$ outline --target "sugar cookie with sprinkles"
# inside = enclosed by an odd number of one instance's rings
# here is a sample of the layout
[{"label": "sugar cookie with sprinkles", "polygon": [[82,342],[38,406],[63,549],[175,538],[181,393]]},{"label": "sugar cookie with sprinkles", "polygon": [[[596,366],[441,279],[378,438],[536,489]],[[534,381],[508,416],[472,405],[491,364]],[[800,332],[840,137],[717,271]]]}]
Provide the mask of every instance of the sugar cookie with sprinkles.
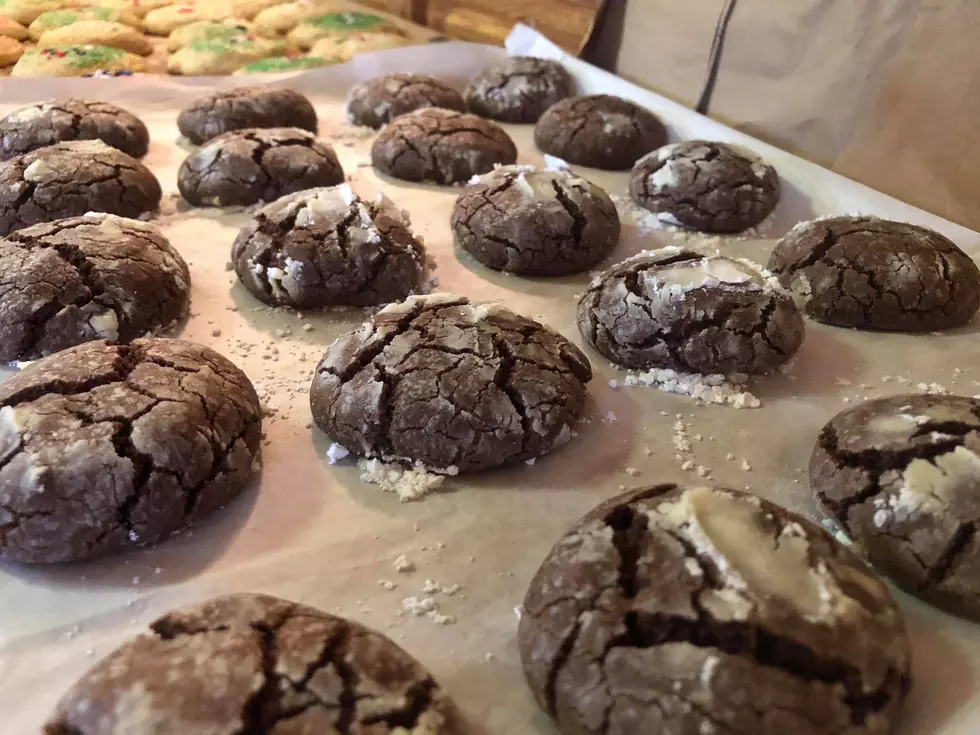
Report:
[{"label": "sugar cookie with sprinkles", "polygon": [[78,45],[58,49],[54,48],[38,48],[27,50],[11,70],[11,76],[28,77],[79,77],[99,70],[144,73],[149,70],[148,62],[143,57],[122,50],[100,45]]},{"label": "sugar cookie with sprinkles", "polygon": [[45,32],[57,28],[61,28],[82,21],[96,20],[121,23],[141,30],[142,24],[138,15],[130,10],[95,7],[46,12],[41,15],[29,26],[28,31],[32,40],[38,42]]}]

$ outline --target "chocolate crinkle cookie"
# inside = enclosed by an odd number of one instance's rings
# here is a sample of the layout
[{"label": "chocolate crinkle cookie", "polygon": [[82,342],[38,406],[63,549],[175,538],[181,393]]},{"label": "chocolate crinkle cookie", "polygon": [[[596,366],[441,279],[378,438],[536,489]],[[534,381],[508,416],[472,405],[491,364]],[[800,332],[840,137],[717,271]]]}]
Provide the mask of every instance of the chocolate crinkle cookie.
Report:
[{"label": "chocolate crinkle cookie", "polygon": [[347,101],[347,115],[350,122],[356,125],[379,128],[398,116],[420,109],[432,107],[460,111],[465,111],[465,104],[460,93],[446,82],[428,75],[403,73],[394,73],[372,79],[357,85],[350,92]]},{"label": "chocolate crinkle cookie", "polygon": [[95,213],[24,228],[0,241],[0,362],[32,360],[83,342],[101,339],[124,342],[167,328],[187,313],[191,278],[186,263],[156,227],[143,222],[106,214]]},{"label": "chocolate crinkle cookie", "polygon": [[791,358],[804,340],[804,321],[792,298],[766,270],[748,261],[719,256],[706,256],[672,246],[658,250],[641,253],[618,264],[594,279],[578,303],[578,327],[585,340],[604,356],[623,367],[643,369],[656,367],[694,373],[766,373]]},{"label": "chocolate crinkle cookie", "polygon": [[608,95],[569,97],[551,106],[539,119],[534,130],[534,142],[542,152],[555,156],[569,163],[607,170],[626,170],[631,168],[638,159],[667,142],[667,131],[659,119],[651,112],[625,99]]},{"label": "chocolate crinkle cookie", "polygon": [[461,297],[443,293],[416,297],[387,307],[359,328],[332,343],[317,368],[311,389],[311,408],[316,425],[338,443],[357,454],[426,465],[430,470],[448,473],[481,470],[538,457],[569,440],[585,404],[587,383],[593,375],[587,358],[568,340],[546,327],[495,304],[476,305]]},{"label": "chocolate crinkle cookie", "polygon": [[423,181],[445,184],[465,182],[474,176],[489,172],[497,165],[507,165],[516,163],[517,151],[515,144],[502,128],[474,115],[436,108],[427,108],[403,115],[393,120],[379,135],[372,146],[371,155],[373,165],[383,173],[406,181]]},{"label": "chocolate crinkle cookie", "polygon": [[951,241],[937,232],[920,226],[868,216],[837,216],[800,223],[779,241],[769,258],[768,267],[793,294],[811,318],[837,326],[892,331],[929,331],[963,325],[971,320],[980,305],[980,271],[974,261]]},{"label": "chocolate crinkle cookie", "polygon": [[153,173],[136,159],[98,140],[59,142],[0,163],[0,236],[31,225],[85,214],[89,212],[104,212],[132,218],[158,209],[162,194],[160,185]]},{"label": "chocolate crinkle cookie", "polygon": [[372,204],[361,200],[346,183],[337,187],[312,189],[283,197],[259,210],[240,232],[232,247],[232,261],[240,280],[251,293],[266,303],[305,309],[336,305],[365,306],[400,301],[425,287],[427,276],[424,247],[412,234],[409,224],[389,200],[381,198]]},{"label": "chocolate crinkle cookie", "polygon": [[724,143],[693,140],[665,146],[641,158],[633,167],[630,179],[630,196],[636,204],[659,215],[663,220],[705,232],[718,233],[738,233],[756,225],[766,218],[775,207],[779,198],[779,178],[774,168],[748,149]]},{"label": "chocolate crinkle cookie", "polygon": [[980,507],[980,399],[946,395],[901,395],[868,401],[838,414],[822,429],[810,463],[811,488],[827,514],[837,521],[876,567],[905,590],[952,613],[980,621],[980,540],[977,536]]},{"label": "chocolate crinkle cookie", "polygon": [[480,262],[493,269],[534,276],[563,276],[586,270],[611,252],[619,240],[620,223],[615,206],[603,189],[567,171],[547,171],[525,166],[508,166],[499,168],[477,179],[456,201],[451,218],[451,225],[456,243]]},{"label": "chocolate crinkle cookie", "polygon": [[227,132],[250,128],[274,128],[293,127],[316,133],[318,126],[317,115],[309,99],[295,90],[264,87],[242,87],[214,92],[191,103],[180,112],[177,121],[179,132],[193,143],[200,144]]},{"label": "chocolate crinkle cookie", "polygon": [[515,56],[496,63],[485,69],[470,82],[465,91],[466,102],[469,110],[477,115],[508,123],[534,123],[553,104],[576,93],[576,82],[561,64],[553,60],[522,56]]},{"label": "chocolate crinkle cookie", "polygon": [[365,735],[465,735],[474,732],[446,693],[421,664],[387,637],[358,623],[304,605],[266,595],[234,593],[169,613],[151,623],[149,631],[128,641],[87,672],[62,698],[44,730],[46,735],[157,735],[161,733],[266,733],[280,735],[329,735],[336,732]]},{"label": "chocolate crinkle cookie", "polygon": [[106,144],[136,158],[144,157],[148,151],[149,133],[144,123],[128,111],[108,102],[72,98],[62,102],[52,101],[37,103],[9,112],[0,122],[0,161],[56,143],[75,140],[100,140]]},{"label": "chocolate crinkle cookie", "polygon": [[256,393],[245,374],[225,358],[205,346],[178,340],[149,338],[121,346],[92,341],[40,359],[0,384],[0,559],[33,563],[67,562],[154,543],[185,526],[202,519],[239,494],[252,470],[260,443],[260,408]]},{"label": "chocolate crinkle cookie", "polygon": [[575,525],[552,549],[529,585],[519,626],[518,641],[526,678],[540,706],[556,720],[561,734],[602,735],[609,733],[734,733],[758,735],[888,735],[897,721],[910,684],[910,647],[901,613],[884,583],[854,554],[807,520],[755,496],[727,489],[666,484],[629,492],[604,503]]},{"label": "chocolate crinkle cookie", "polygon": [[344,173],[333,149],[309,132],[296,128],[256,128],[229,132],[211,140],[183,162],[178,173],[178,187],[183,197],[193,205],[223,207],[273,201],[284,195],[319,186],[334,186],[344,182]]}]

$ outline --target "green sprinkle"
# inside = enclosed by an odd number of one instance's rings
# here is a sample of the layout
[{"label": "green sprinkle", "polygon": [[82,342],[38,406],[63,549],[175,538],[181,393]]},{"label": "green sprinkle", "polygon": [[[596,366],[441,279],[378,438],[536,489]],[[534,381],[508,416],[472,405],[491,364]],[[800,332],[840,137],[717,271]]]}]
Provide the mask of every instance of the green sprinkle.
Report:
[{"label": "green sprinkle", "polygon": [[186,48],[192,51],[207,53],[221,54],[226,52],[233,48],[238,49],[249,49],[257,46],[256,41],[245,38],[239,31],[239,33],[221,38],[201,38],[194,40],[187,44]]},{"label": "green sprinkle", "polygon": [[240,72],[247,73],[277,72],[317,68],[325,66],[327,62],[321,58],[309,57],[290,58],[283,56],[279,56],[252,62],[242,67]]},{"label": "green sprinkle", "polygon": [[329,30],[350,30],[371,28],[386,23],[385,19],[377,16],[355,12],[346,12],[342,13],[332,13],[309,19],[303,24]]}]

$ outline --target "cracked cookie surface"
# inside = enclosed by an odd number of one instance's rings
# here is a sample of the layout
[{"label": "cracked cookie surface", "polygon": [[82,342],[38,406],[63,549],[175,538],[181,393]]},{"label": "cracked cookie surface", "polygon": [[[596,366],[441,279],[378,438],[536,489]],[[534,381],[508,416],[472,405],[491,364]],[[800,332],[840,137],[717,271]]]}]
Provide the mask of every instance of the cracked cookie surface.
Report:
[{"label": "cracked cookie surface", "polygon": [[764,270],[748,261],[703,255],[673,246],[635,255],[595,278],[578,302],[578,326],[583,337],[598,352],[623,367],[639,369],[655,367],[695,373],[766,373],[790,358],[801,346],[804,336],[804,320],[790,295]]},{"label": "cracked cookie surface", "polygon": [[980,305],[980,273],[975,262],[951,241],[935,231],[915,225],[865,216],[839,216],[799,223],[777,243],[769,258],[768,267],[802,304],[805,312],[814,319],[838,326],[891,331],[929,331],[963,325],[972,319]]},{"label": "cracked cookie surface", "polygon": [[177,120],[178,129],[187,139],[196,144],[200,144],[227,132],[250,128],[269,128],[292,127],[316,133],[318,123],[316,113],[311,103],[305,96],[294,90],[261,87],[242,87],[214,92],[190,103],[179,114]]},{"label": "cracked cookie surface", "polygon": [[387,637],[356,622],[269,595],[239,594],[224,596],[166,614],[150,624],[150,631],[126,642],[88,672],[61,699],[45,728],[46,735],[146,735],[153,733],[235,733],[287,735],[345,733],[352,735],[466,735],[473,732],[449,696],[419,662]]},{"label": "cracked cookie surface", "polygon": [[131,218],[158,209],[162,194],[160,185],[153,173],[136,159],[97,140],[79,140],[59,143],[32,151],[0,163],[0,236],[31,225],[94,212],[103,212]]},{"label": "cracked cookie surface", "polygon": [[459,183],[492,170],[495,165],[507,165],[516,163],[517,151],[514,143],[504,130],[495,124],[471,114],[436,108],[426,108],[403,115],[392,121],[379,135],[372,146],[371,155],[373,165],[382,172],[396,178],[409,181],[426,181],[441,184]]},{"label": "cracked cookie surface", "polygon": [[465,111],[465,104],[460,93],[445,81],[429,75],[401,73],[393,73],[366,81],[353,87],[347,99],[347,116],[351,123],[377,129],[399,116],[416,110],[431,107],[460,111]]},{"label": "cracked cookie surface", "polygon": [[905,590],[948,611],[980,621],[980,539],[976,538],[980,516],[980,400],[957,396],[901,395],[866,402],[836,415],[822,430],[810,462],[811,488],[824,509],[862,547],[870,561]]},{"label": "cracked cookie surface", "polygon": [[480,470],[541,456],[569,439],[586,402],[586,383],[592,378],[590,363],[576,346],[551,329],[495,304],[477,305],[449,293],[414,297],[385,308],[358,329],[332,342],[318,366],[311,387],[311,407],[316,426],[353,453],[389,459],[422,463],[435,470],[448,472]]},{"label": "cracked cookie surface", "polygon": [[638,159],[667,142],[667,132],[662,122],[651,112],[627,100],[609,95],[568,97],[550,107],[539,119],[534,130],[535,145],[543,152],[560,158],[569,163],[607,170],[626,170],[631,168]]},{"label": "cracked cookie surface", "polygon": [[774,168],[748,149],[718,142],[694,140],[665,146],[641,158],[633,167],[630,178],[630,196],[636,204],[684,226],[705,232],[720,233],[734,233],[741,232],[761,222],[775,207],[779,198],[779,178]]},{"label": "cracked cookie surface", "polygon": [[180,340],[154,338],[137,340],[128,346],[89,342],[40,359],[0,384],[0,560],[43,563],[72,561],[157,542],[181,528],[206,517],[240,493],[252,469],[260,444],[260,406],[254,389],[242,370],[208,347]]},{"label": "cracked cookie surface", "polygon": [[603,189],[567,171],[545,171],[522,166],[508,166],[499,168],[479,178],[456,200],[451,217],[451,225],[456,243],[480,262],[491,268],[525,275],[560,276],[582,272],[607,256],[619,241],[620,221],[614,204]]},{"label": "cracked cookie surface", "polygon": [[251,293],[266,303],[307,309],[335,305],[365,306],[399,301],[424,288],[426,277],[425,252],[398,210],[386,199],[369,204],[360,199],[346,183],[336,187],[311,189],[283,197],[259,210],[240,232],[232,246],[232,261],[240,280]]},{"label": "cracked cookie surface", "polygon": [[0,241],[0,362],[35,359],[83,342],[102,339],[124,343],[168,327],[187,313],[191,280],[186,262],[155,226],[140,221],[98,213],[27,227]]},{"label": "cracked cookie surface", "polygon": [[56,143],[73,140],[101,140],[108,145],[136,158],[146,156],[149,143],[149,134],[145,125],[140,119],[116,105],[101,101],[73,98],[62,102],[42,102],[20,108],[9,113],[0,121],[0,159],[5,160]]},{"label": "cracked cookie surface", "polygon": [[212,139],[183,162],[178,173],[178,188],[186,201],[199,206],[218,206],[250,205],[261,201],[271,202],[282,196],[315,187],[332,186],[344,183],[344,173],[333,149],[309,132],[298,128],[249,128],[226,133]]},{"label": "cracked cookie surface", "polygon": [[556,719],[561,733],[592,735],[660,732],[771,735],[855,735],[891,733],[909,686],[910,649],[901,614],[886,587],[860,559],[807,520],[754,496],[726,489],[661,485],[625,493],[595,508],[554,546],[533,579],[525,598],[517,636],[526,678],[540,706]]},{"label": "cracked cookie surface", "polygon": [[485,69],[468,84],[464,94],[469,111],[478,115],[503,122],[514,123],[535,123],[548,108],[559,101],[576,93],[576,82],[561,64],[553,60],[530,57],[515,56],[508,58]]}]

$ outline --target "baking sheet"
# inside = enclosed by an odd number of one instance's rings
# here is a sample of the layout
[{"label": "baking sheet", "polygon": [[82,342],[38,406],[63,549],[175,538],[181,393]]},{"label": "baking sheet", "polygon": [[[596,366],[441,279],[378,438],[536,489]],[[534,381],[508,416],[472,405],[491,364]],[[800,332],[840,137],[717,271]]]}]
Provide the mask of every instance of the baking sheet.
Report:
[{"label": "baking sheet", "polygon": [[[428,666],[471,718],[489,733],[555,734],[555,729],[534,704],[520,673],[514,608],[547,550],[574,520],[624,486],[667,481],[698,482],[674,457],[673,424],[681,414],[697,464],[709,468],[715,483],[751,490],[816,519],[816,509],[807,496],[805,469],[818,429],[830,416],[858,399],[936,384],[969,395],[980,393],[980,322],[942,335],[888,335],[833,329],[808,322],[806,342],[789,370],[751,384],[764,406],[754,411],[702,405],[649,388],[622,388],[624,373],[590,352],[596,372],[586,419],[574,441],[537,463],[446,481],[446,491],[407,505],[362,480],[353,464],[327,465],[327,439],[311,427],[306,393],[315,363],[331,340],[365,318],[360,310],[300,314],[263,308],[226,269],[231,242],[248,214],[204,209],[181,213],[171,199],[159,224],[191,266],[192,316],[180,336],[210,344],[240,365],[258,386],[272,413],[265,421],[264,468],[247,492],[212,519],[154,548],[72,565],[0,568],[0,732],[35,733],[62,692],[89,667],[166,610],[217,594],[246,591],[271,593],[352,617],[388,634]],[[408,212],[437,264],[440,288],[478,299],[496,299],[525,314],[541,318],[581,345],[574,322],[575,298],[589,278],[527,279],[496,274],[452,250],[448,219],[457,190],[379,179],[366,163],[372,136],[343,125],[342,98],[351,84],[381,73],[408,70],[441,74],[461,82],[504,53],[503,49],[451,42],[434,47],[386,51],[277,82],[311,94],[321,115],[321,137],[332,140],[356,191],[371,197],[379,188]],[[798,220],[821,214],[862,211],[936,227],[977,258],[980,235],[927,214],[756,141],[564,55],[584,92],[606,92],[636,99],[665,118],[675,139],[699,136],[747,144],[777,166],[783,182],[783,198],[760,238],[693,239],[628,219],[611,263],[644,248],[675,242],[765,261],[775,238]],[[980,630],[898,593],[913,638],[915,682],[900,735],[966,735],[980,730],[980,701],[971,694],[980,671]],[[139,113],[150,127],[153,140],[147,160],[167,192],[176,192],[176,172],[188,149],[178,139],[175,114],[187,101],[208,90],[254,79],[3,80],[0,113],[27,102],[79,93],[118,102]],[[435,595],[443,612],[457,619],[446,627],[400,613],[402,598],[422,595],[426,580],[463,587],[455,596]],[[511,48],[554,57],[562,52],[527,28],[512,35]],[[616,195],[625,195],[627,174],[578,170]],[[508,126],[526,163],[542,163],[532,146],[530,126]],[[396,573],[393,561],[402,554],[416,564],[415,573]]]}]

